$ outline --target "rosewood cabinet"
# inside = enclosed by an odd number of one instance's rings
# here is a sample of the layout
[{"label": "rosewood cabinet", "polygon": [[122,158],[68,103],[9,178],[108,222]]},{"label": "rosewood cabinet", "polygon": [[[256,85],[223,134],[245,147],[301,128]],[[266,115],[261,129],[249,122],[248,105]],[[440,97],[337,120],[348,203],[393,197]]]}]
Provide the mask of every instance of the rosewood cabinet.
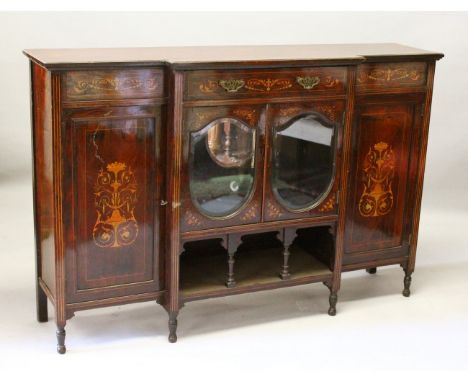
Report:
[{"label": "rosewood cabinet", "polygon": [[54,304],[59,354],[65,352],[65,324],[77,311],[106,306],[152,300],[162,305],[169,315],[169,341],[176,342],[177,317],[184,304],[195,300],[319,282],[329,287],[329,315],[335,315],[342,271],[365,269],[374,274],[377,267],[399,263],[405,272],[403,295],[408,297],[414,268],[435,64],[444,55],[394,44],[361,45],[47,50],[25,50],[30,61],[31,81],[34,207],[36,242],[37,317],[40,322],[48,321],[47,300]]}]

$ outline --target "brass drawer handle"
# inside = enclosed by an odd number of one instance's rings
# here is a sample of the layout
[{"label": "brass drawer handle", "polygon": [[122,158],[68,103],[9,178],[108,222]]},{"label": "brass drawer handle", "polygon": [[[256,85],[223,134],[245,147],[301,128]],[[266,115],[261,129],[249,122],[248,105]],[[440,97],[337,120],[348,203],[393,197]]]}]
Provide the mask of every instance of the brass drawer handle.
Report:
[{"label": "brass drawer handle", "polygon": [[296,77],[296,79],[297,83],[301,85],[304,89],[308,90],[312,89],[320,83],[320,78],[317,76],[315,76],[311,77],[307,76],[305,77]]},{"label": "brass drawer handle", "polygon": [[219,81],[219,85],[225,89],[226,91],[231,93],[236,92],[241,89],[245,85],[245,81],[241,79],[231,79],[227,80],[221,80]]}]

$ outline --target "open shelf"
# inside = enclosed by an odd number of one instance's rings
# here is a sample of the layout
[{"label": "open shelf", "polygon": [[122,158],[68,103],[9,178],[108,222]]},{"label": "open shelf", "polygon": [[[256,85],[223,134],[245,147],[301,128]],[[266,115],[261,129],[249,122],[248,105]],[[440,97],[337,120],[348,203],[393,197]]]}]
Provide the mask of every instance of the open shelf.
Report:
[{"label": "open shelf", "polygon": [[253,291],[264,290],[331,280],[332,272],[327,265],[323,262],[311,251],[306,251],[295,243],[290,249],[289,268],[291,276],[288,280],[282,280],[279,276],[283,262],[282,247],[278,246],[253,250],[244,250],[236,254],[234,271],[236,283],[235,287],[229,288],[225,286],[228,268],[226,252],[222,248],[203,251],[201,255],[187,251],[181,256],[180,271],[180,287],[182,300],[186,301],[237,294]]}]

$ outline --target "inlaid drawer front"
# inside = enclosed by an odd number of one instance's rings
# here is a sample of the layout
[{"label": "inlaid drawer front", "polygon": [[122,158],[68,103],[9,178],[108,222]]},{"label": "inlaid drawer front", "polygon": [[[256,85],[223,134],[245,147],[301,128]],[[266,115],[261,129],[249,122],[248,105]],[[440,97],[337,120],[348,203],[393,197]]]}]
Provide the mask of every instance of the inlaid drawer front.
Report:
[{"label": "inlaid drawer front", "polygon": [[162,97],[164,93],[163,69],[136,69],[134,70],[117,70],[95,71],[70,71],[65,73],[62,83],[62,91],[66,100],[116,99],[129,98],[145,98]]},{"label": "inlaid drawer front", "polygon": [[223,71],[210,71],[210,70],[187,72],[185,84],[185,99],[208,99],[270,96],[282,96],[307,95],[324,93],[331,94],[344,94],[346,89],[347,72],[345,67],[328,67],[326,68],[311,68],[255,71],[249,70]]},{"label": "inlaid drawer front", "polygon": [[357,89],[361,91],[376,89],[381,90],[388,88],[392,89],[402,87],[413,87],[424,86],[426,82],[426,73],[427,65],[423,62],[409,62],[405,63],[389,63],[363,64],[358,67],[357,84]]}]

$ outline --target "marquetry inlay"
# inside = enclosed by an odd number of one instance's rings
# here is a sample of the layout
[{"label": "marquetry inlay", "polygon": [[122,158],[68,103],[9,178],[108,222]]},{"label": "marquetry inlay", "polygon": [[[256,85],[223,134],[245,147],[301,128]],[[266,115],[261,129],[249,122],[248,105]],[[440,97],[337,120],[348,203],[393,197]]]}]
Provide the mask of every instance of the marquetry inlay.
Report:
[{"label": "marquetry inlay", "polygon": [[370,147],[368,153],[365,158],[365,161],[362,173],[363,179],[363,191],[359,201],[359,211],[362,216],[367,217],[373,217],[382,216],[387,214],[392,210],[394,200],[392,188],[392,183],[394,176],[395,160],[394,153],[391,146],[384,142],[380,142]]},{"label": "marquetry inlay", "polygon": [[137,186],[133,171],[125,163],[117,162],[107,164],[106,169],[100,170],[95,183],[95,204],[97,216],[93,231],[93,238],[96,245],[100,247],[119,247],[132,244],[138,236],[138,225],[134,215],[134,210],[137,200]]}]

